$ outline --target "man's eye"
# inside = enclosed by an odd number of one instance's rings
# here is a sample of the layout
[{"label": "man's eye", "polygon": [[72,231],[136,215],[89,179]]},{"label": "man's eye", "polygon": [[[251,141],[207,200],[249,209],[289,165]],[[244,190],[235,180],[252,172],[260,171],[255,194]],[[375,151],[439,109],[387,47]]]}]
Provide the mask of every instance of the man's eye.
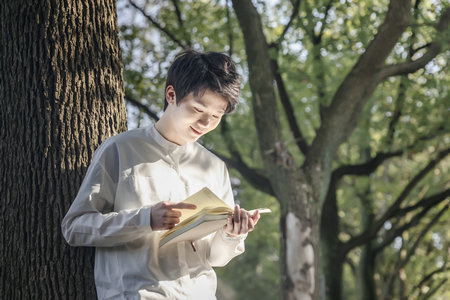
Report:
[{"label": "man's eye", "polygon": [[217,118],[215,119],[221,118],[219,116],[215,115],[213,115],[213,118]]},{"label": "man's eye", "polygon": [[203,111],[197,108],[194,108],[195,111],[200,113],[204,112]]}]

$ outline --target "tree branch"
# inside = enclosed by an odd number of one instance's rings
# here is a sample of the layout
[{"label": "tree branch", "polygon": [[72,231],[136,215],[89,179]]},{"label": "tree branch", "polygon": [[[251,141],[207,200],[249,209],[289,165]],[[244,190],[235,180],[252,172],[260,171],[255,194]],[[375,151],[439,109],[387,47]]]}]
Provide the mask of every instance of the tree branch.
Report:
[{"label": "tree branch", "polygon": [[[261,172],[250,168],[243,160],[241,155],[233,138],[230,133],[227,120],[225,116],[221,122],[221,133],[224,138],[226,142],[227,147],[231,155],[234,159],[229,158],[215,152],[215,154],[225,161],[228,166],[233,168],[240,172],[241,175],[255,188],[273,196],[274,194],[270,181],[265,177],[261,175]],[[208,150],[212,151],[211,149]]]},{"label": "tree branch", "polygon": [[192,46],[191,40],[188,33],[185,28],[183,18],[182,20],[181,12],[178,5],[178,1],[176,0],[172,0],[173,5],[175,9],[175,11],[177,18],[179,26],[179,29],[183,31],[184,36],[187,42],[187,46],[190,47]]},{"label": "tree branch", "polygon": [[411,296],[415,290],[419,290],[420,291],[421,286],[431,279],[434,275],[448,271],[450,271],[450,267],[447,267],[445,264],[441,267],[436,269],[424,276],[422,280],[418,283],[420,284],[415,285],[411,292]]},{"label": "tree branch", "polygon": [[406,95],[406,86],[408,79],[407,77],[402,77],[400,82],[399,91],[397,95],[397,98],[394,111],[393,116],[390,120],[388,127],[388,132],[386,136],[386,140],[385,144],[391,147],[394,139],[395,131],[395,127],[398,122],[399,121],[402,114],[402,109],[403,105]]},{"label": "tree branch", "polygon": [[[449,208],[447,204],[443,209],[441,209],[437,215],[433,217],[433,218],[421,231],[417,238],[413,244],[408,250],[405,257],[397,261],[394,272],[392,272],[388,278],[387,282],[384,283],[385,287],[386,287],[383,292],[384,296],[390,295],[394,280],[397,278],[398,271],[405,266],[414,254],[420,242],[428,231],[430,230],[433,225],[437,222],[444,212]],[[384,299],[387,297],[383,297]]]},{"label": "tree branch", "polygon": [[149,109],[149,107],[145,105],[138,101],[129,94],[127,93],[125,93],[125,100],[131,104],[135,106],[145,113],[152,119],[156,122],[157,120],[158,122],[159,118],[156,113]]},{"label": "tree branch", "polygon": [[386,153],[380,152],[374,157],[368,161],[360,164],[352,165],[343,165],[334,170],[332,174],[332,178],[339,179],[345,175],[368,175],[374,172],[378,166],[379,166],[387,159],[398,156],[402,155],[404,152],[404,150],[393,151],[395,152]]},{"label": "tree branch", "polygon": [[314,170],[316,164],[321,164],[323,170],[331,168],[332,160],[336,151],[342,142],[348,138],[357,125],[364,107],[369,98],[372,94],[380,81],[377,75],[378,70],[383,66],[386,59],[409,23],[411,5],[410,0],[391,0],[384,22],[379,28],[377,33],[355,65],[338,88],[332,99],[331,104],[328,109],[324,112],[324,118],[308,153],[308,156],[305,161],[306,166],[312,166],[308,169]]},{"label": "tree branch", "polygon": [[445,278],[433,288],[428,291],[423,297],[417,299],[431,299],[431,296],[437,292],[448,280],[448,278]]},{"label": "tree branch", "polygon": [[305,155],[307,154],[308,150],[308,145],[298,125],[297,119],[295,115],[295,111],[292,105],[281,75],[279,72],[279,67],[277,62],[275,59],[271,59],[271,65],[272,69],[276,82],[280,99],[284,109],[288,123],[296,143],[300,151]]},{"label": "tree branch", "polygon": [[186,48],[186,45],[185,45],[179,40],[166,28],[162,26],[152,17],[145,12],[144,9],[135,4],[133,0],[129,0],[129,2],[132,6],[143,14],[146,19],[150,21],[155,27],[168,36],[171,40],[177,44],[182,48]]},{"label": "tree branch", "polygon": [[352,249],[365,243],[372,239],[387,220],[395,216],[395,215],[399,210],[400,206],[403,201],[409,194],[412,190],[436,165],[450,153],[450,148],[449,148],[438,153],[437,157],[429,162],[406,186],[401,193],[394,202],[382,216],[376,221],[374,223],[372,227],[368,229],[344,243],[343,244],[343,252],[348,253]]},{"label": "tree branch", "polygon": [[396,200],[392,206],[386,211],[384,216],[381,218],[380,222],[382,222],[381,225],[387,220],[395,215],[404,199],[405,199],[416,185],[443,159],[450,153],[450,148],[448,148],[438,153],[437,157],[429,162],[428,165],[423,168],[406,186]]},{"label": "tree branch", "polygon": [[284,38],[285,35],[289,29],[292,24],[294,20],[298,15],[301,2],[301,0],[296,0],[296,1],[293,5],[292,13],[288,22],[283,30],[282,34],[277,38],[276,42],[274,42],[275,47],[278,48]]},{"label": "tree branch", "polygon": [[[379,77],[383,80],[391,76],[405,75],[406,74],[413,73],[422,68],[430,61],[439,54],[442,49],[442,43],[436,39],[430,44],[426,53],[418,59],[408,62],[387,66],[379,72]],[[443,12],[436,28],[438,33],[442,33],[448,29],[450,22],[450,7]]]},{"label": "tree branch", "polygon": [[401,217],[412,211],[422,207],[434,206],[438,204],[450,196],[450,188],[438,193],[425,198],[424,198],[417,203],[413,205],[400,209],[396,212],[394,216],[397,217]]},{"label": "tree branch", "polygon": [[275,196],[275,195],[270,182],[268,178],[260,174],[260,171],[255,170],[248,167],[245,163],[237,161],[225,156],[218,153],[211,149],[207,149],[209,150],[225,162],[228,167],[237,170],[243,177],[245,179],[255,188],[261,191],[270,195]]},{"label": "tree branch", "polygon": [[[273,83],[274,79],[271,71],[271,65],[267,42],[264,34],[260,16],[258,13],[251,0],[232,0],[234,10],[240,25],[244,38],[247,60],[249,71],[249,82],[252,93],[253,113],[257,132],[259,145],[265,167],[269,175],[277,169],[277,176],[288,178],[295,178],[299,174],[292,174],[300,171],[294,165],[292,156],[285,145],[282,134],[282,130]],[[274,180],[272,184],[277,184]],[[286,191],[278,190],[283,193]]]},{"label": "tree branch", "polygon": [[399,156],[403,154],[408,150],[412,149],[416,146],[418,141],[426,141],[436,137],[440,133],[446,132],[444,126],[439,126],[433,130],[433,133],[438,133],[435,135],[429,134],[429,133],[415,139],[415,140],[412,144],[407,146],[403,149],[391,152],[379,152],[372,158],[370,160],[360,164],[350,165],[343,165],[335,169],[332,174],[332,179],[338,180],[342,177],[346,175],[368,175],[374,172],[378,166],[379,166],[387,159],[394,157]]},{"label": "tree branch", "polygon": [[229,48],[228,55],[231,57],[233,53],[233,34],[231,20],[229,2],[232,0],[226,0],[226,9],[227,27],[229,44]]},{"label": "tree branch", "polygon": [[[420,221],[427,213],[433,206],[446,199],[445,198],[445,197],[441,199],[437,203],[429,204],[418,213],[408,222],[397,228],[390,230],[386,236],[384,238],[382,242],[378,243],[374,249],[374,252],[378,252],[382,251],[385,247],[392,243],[394,239],[398,236],[399,236],[405,231],[417,225]],[[448,205],[446,205],[446,210],[448,207]]]},{"label": "tree branch", "polygon": [[245,164],[234,140],[230,133],[226,117],[225,115],[222,119],[221,124],[221,129],[220,131],[222,136],[223,136],[229,152],[234,159],[237,163],[245,165]]},{"label": "tree branch", "polygon": [[323,33],[325,28],[326,20],[328,16],[330,10],[332,6],[332,3],[336,0],[330,0],[327,5],[325,11],[325,13],[319,33],[316,37],[315,35],[316,43],[314,43],[318,45],[322,42]]}]

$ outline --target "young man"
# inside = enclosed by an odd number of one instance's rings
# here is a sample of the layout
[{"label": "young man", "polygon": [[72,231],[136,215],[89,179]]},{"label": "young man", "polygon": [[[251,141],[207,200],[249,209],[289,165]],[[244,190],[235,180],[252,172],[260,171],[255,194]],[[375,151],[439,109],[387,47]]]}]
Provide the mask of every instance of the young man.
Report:
[{"label": "young man", "polygon": [[232,111],[237,103],[240,90],[240,81],[233,62],[228,56],[218,53],[200,53],[190,50],[178,56],[168,72],[165,94],[165,113],[155,125],[126,132],[108,139],[97,149],[78,194],[62,223],[63,236],[71,246],[96,246],[95,279],[99,299],[185,299],[208,300],[215,299],[216,276],[212,266],[222,266],[244,251],[244,240],[247,233],[253,229],[259,218],[258,211],[253,216],[236,205],[233,218],[229,218],[224,228],[198,241],[173,243],[159,248],[161,230],[169,229],[179,222],[181,213],[178,209],[192,209],[196,207],[179,202],[206,186],[233,208],[234,202],[227,169],[222,161],[196,142],[198,138],[217,127],[223,115]]}]

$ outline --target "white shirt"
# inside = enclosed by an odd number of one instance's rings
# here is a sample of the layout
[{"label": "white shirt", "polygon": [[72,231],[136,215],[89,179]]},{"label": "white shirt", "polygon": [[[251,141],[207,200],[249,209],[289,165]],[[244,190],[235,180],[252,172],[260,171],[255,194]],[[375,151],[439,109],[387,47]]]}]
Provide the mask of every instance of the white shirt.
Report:
[{"label": "white shirt", "polygon": [[206,186],[233,208],[234,202],[228,172],[224,163],[210,152],[196,142],[180,146],[168,141],[153,126],[132,130],[108,139],[97,149],[78,194],[62,222],[62,232],[67,242],[73,246],[96,246],[95,267],[95,282],[99,299],[185,299],[208,300],[215,299],[216,285],[217,281],[213,266],[222,266],[244,251],[244,237],[230,238],[221,230],[195,242],[196,252],[189,242],[175,243],[159,248],[160,231],[152,231],[150,224],[151,206],[161,201],[179,202]]}]

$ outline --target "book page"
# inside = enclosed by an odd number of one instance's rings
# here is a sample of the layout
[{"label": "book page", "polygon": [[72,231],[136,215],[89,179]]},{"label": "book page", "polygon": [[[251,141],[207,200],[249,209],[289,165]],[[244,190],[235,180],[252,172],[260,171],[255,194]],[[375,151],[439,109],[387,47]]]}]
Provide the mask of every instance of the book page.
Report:
[{"label": "book page", "polygon": [[203,189],[185,199],[183,202],[186,203],[194,204],[198,207],[194,210],[188,209],[177,209],[182,212],[182,216],[180,218],[180,223],[186,219],[206,208],[225,207],[233,210],[233,208],[229,207],[226,203],[219,198],[208,188],[204,187]]}]

